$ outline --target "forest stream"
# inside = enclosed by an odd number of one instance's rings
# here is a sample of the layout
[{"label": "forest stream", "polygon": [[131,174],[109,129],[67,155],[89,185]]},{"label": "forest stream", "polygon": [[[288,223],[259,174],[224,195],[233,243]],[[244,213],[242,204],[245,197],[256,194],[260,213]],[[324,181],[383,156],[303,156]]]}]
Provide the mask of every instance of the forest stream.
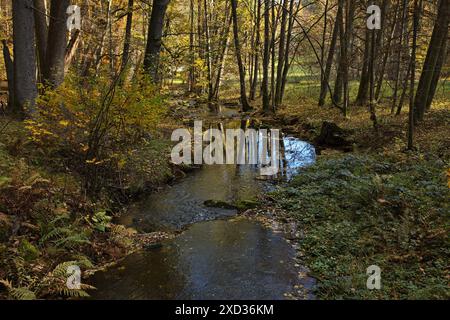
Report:
[{"label": "forest stream", "polygon": [[[302,167],[312,164],[315,160],[315,151],[312,145],[293,137],[283,136],[282,141],[281,173],[276,179],[260,179],[257,166],[243,165],[206,165],[190,173],[182,179],[158,192],[150,194],[123,217],[121,222],[142,232],[149,232],[161,230],[184,230],[179,236],[131,255],[110,269],[98,272],[89,279],[90,284],[98,288],[92,292],[92,299],[283,299],[298,286],[309,288],[313,285],[313,279],[306,277],[294,260],[296,253],[294,248],[285,238],[282,233],[277,233],[254,220],[238,217],[237,210],[206,207],[204,203],[211,199],[228,203],[234,203],[248,199],[257,199],[258,195],[275,188],[277,183],[287,180]],[[223,127],[235,127],[241,121],[231,109],[225,109],[221,111],[227,121],[220,120]]]}]

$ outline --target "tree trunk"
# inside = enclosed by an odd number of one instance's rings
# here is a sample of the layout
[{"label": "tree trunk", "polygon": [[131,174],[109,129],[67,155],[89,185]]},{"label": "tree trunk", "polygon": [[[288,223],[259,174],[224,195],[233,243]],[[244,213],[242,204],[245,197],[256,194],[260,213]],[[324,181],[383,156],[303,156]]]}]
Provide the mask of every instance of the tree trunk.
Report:
[{"label": "tree trunk", "polygon": [[[419,20],[419,7],[417,1],[419,0],[414,0],[413,21],[413,39],[411,56],[410,63],[411,76],[410,81],[410,104],[409,115],[408,138],[408,149],[411,150],[414,148],[414,113],[415,103],[414,99],[415,79],[415,73],[416,53],[417,39]],[[442,0],[445,2],[446,0]]]},{"label": "tree trunk", "polygon": [[207,70],[208,92],[208,103],[210,108],[212,108],[211,104],[214,96],[212,78],[212,68],[211,47],[211,43],[209,21],[209,13],[208,2],[209,1],[205,0],[203,1],[204,9],[204,27],[205,33],[206,55]]},{"label": "tree trunk", "polygon": [[159,82],[158,70],[159,72],[160,52],[161,48],[165,14],[170,0],[153,0],[153,6],[150,20],[149,21],[147,43],[144,61],[144,69],[149,73],[151,80],[155,83]]},{"label": "tree trunk", "polygon": [[324,75],[322,79],[320,93],[319,102],[319,106],[323,106],[325,103],[325,101],[329,84],[330,75],[334,57],[335,53],[339,30],[339,22],[342,18],[342,8],[343,7],[339,6],[337,11],[335,23],[333,29],[331,41],[328,54]]},{"label": "tree trunk", "polygon": [[195,65],[194,67],[195,61],[194,40],[194,0],[190,0],[189,19],[190,26],[189,43],[189,65],[188,84],[188,88],[189,92],[193,92],[194,91],[195,83]]},{"label": "tree trunk", "polygon": [[254,67],[253,73],[253,77],[251,82],[250,93],[250,100],[254,100],[255,98],[257,87],[258,79],[259,65],[259,61],[260,41],[261,43],[260,36],[261,14],[261,7],[262,5],[261,0],[256,0],[257,11],[256,16],[256,24],[255,29],[256,27],[255,44],[254,60],[253,69]]},{"label": "tree trunk", "polygon": [[281,96],[280,103],[282,103],[284,95],[288,72],[290,67],[289,55],[290,45],[291,47],[292,32],[296,15],[300,9],[300,6],[301,2],[298,2],[295,12],[294,11],[294,6],[295,0],[290,0],[289,15],[289,20],[287,36],[286,43],[286,49],[284,52],[285,55],[284,60],[283,74],[282,78],[281,91]]},{"label": "tree trunk", "polygon": [[277,107],[280,105],[282,97],[281,98],[282,82],[282,75],[284,63],[285,54],[285,50],[287,50],[285,46],[287,21],[288,15],[288,9],[286,5],[287,0],[283,0],[283,2],[281,5],[280,10],[282,10],[281,19],[280,33],[279,44],[278,58],[277,71],[276,83],[275,96],[275,106]]},{"label": "tree trunk", "polygon": [[121,68],[124,69],[128,63],[130,50],[131,38],[132,25],[133,17],[133,12],[134,0],[128,0],[127,15],[124,43],[122,57],[122,61]]},{"label": "tree trunk", "polygon": [[239,38],[238,22],[237,13],[237,0],[231,0],[232,8],[233,29],[235,48],[236,56],[239,70],[240,86],[240,91],[242,107],[243,111],[246,112],[252,109],[248,102],[246,94],[245,81],[245,72],[242,60],[240,43]]},{"label": "tree trunk", "polygon": [[45,67],[43,75],[44,82],[55,88],[59,86],[64,81],[65,61],[67,42],[67,36],[68,32],[67,28],[66,13],[67,8],[70,4],[70,0],[52,0],[51,2],[50,17],[48,43],[46,54],[46,58]]},{"label": "tree trunk", "polygon": [[215,81],[214,88],[213,93],[214,91],[214,100],[218,100],[219,91],[221,83],[222,73],[225,66],[225,58],[227,54],[229,46],[230,40],[230,31],[232,22],[232,18],[230,15],[229,18],[227,16],[227,23],[225,27],[224,36],[222,45],[220,55],[218,58],[218,68]]},{"label": "tree trunk", "polygon": [[270,101],[268,85],[269,76],[269,72],[270,46],[270,23],[269,14],[270,4],[270,0],[264,0],[265,7],[264,8],[264,42],[263,65],[263,76],[262,85],[263,107],[263,111],[266,113],[270,113]]},{"label": "tree trunk", "polygon": [[446,61],[447,55],[448,42],[447,37],[443,37],[443,43],[440,50],[439,56],[435,70],[433,74],[433,78],[431,82],[430,89],[426,105],[426,110],[428,111],[431,107],[432,100],[433,100],[440,77],[441,70],[444,63]]},{"label": "tree trunk", "polygon": [[46,53],[48,42],[48,36],[47,9],[46,0],[34,0],[34,14],[35,20],[36,38],[36,42],[38,54],[39,71],[41,75],[45,69]]},{"label": "tree trunk", "polygon": [[33,7],[33,0],[23,0],[21,1],[13,1],[13,28],[14,50],[14,90],[15,92],[13,112],[18,115],[22,115],[25,111],[25,107],[29,107],[29,112],[33,114],[33,108],[37,94],[36,77],[35,33],[35,27]]},{"label": "tree trunk", "polygon": [[395,29],[397,25],[397,16],[399,9],[399,4],[397,4],[394,11],[392,24],[391,29],[389,35],[388,42],[386,46],[382,61],[381,66],[378,70],[377,77],[377,83],[376,87],[375,100],[379,100],[380,95],[382,87],[387,63],[391,49],[392,40],[394,39],[395,33]]},{"label": "tree trunk", "polygon": [[8,45],[6,40],[2,40],[3,48],[3,54],[6,72],[7,76],[8,88],[8,110],[13,110],[14,106],[14,93],[15,95],[14,86],[14,64],[11,57]]},{"label": "tree trunk", "polygon": [[65,73],[67,73],[78,46],[80,42],[81,37],[80,35],[81,31],[79,30],[75,30],[72,35],[67,46],[65,57]]},{"label": "tree trunk", "polygon": [[[448,34],[450,1],[446,0],[441,0],[438,9],[438,14],[430,42],[420,78],[415,99],[415,121],[421,121],[426,110],[427,104],[433,98],[431,95],[433,90],[433,86],[432,82],[439,79],[440,70],[438,70],[439,64],[439,59],[442,47],[446,45],[447,38]],[[435,75],[436,72],[439,75]]]},{"label": "tree trunk", "polygon": [[[407,18],[407,14],[408,0],[402,0],[402,11],[399,28],[399,34],[398,49],[395,63],[396,63],[394,87],[393,100],[391,108],[391,114],[393,114],[397,104],[399,87],[402,55],[402,47],[403,39],[405,32],[405,21]],[[397,110],[401,110],[401,106]],[[409,70],[409,65],[408,68]]]},{"label": "tree trunk", "polygon": [[370,30],[366,27],[365,36],[365,46],[363,59],[363,63],[360,80],[358,92],[355,104],[360,105],[366,105],[367,103],[369,88],[369,66],[371,57],[370,56],[370,48],[371,44],[370,39],[371,38],[370,34]]}]

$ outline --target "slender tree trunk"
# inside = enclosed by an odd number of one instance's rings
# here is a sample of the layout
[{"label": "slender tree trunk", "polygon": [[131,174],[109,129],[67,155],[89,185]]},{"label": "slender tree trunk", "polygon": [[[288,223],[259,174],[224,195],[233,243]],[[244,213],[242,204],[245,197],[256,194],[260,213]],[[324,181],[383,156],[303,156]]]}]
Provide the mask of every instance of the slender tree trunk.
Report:
[{"label": "slender tree trunk", "polygon": [[150,76],[151,80],[155,83],[159,83],[159,73],[160,53],[162,42],[162,38],[164,23],[165,14],[170,0],[153,0],[153,6],[150,20],[149,21],[147,43],[145,55],[144,60],[144,68]]},{"label": "slender tree trunk", "polygon": [[399,4],[397,4],[394,11],[392,24],[388,40],[383,57],[382,63],[381,66],[378,71],[376,90],[375,96],[375,100],[379,100],[380,95],[382,87],[387,63],[391,49],[391,47],[392,41],[395,35],[395,29],[397,25],[397,16],[399,9]]},{"label": "slender tree trunk", "polygon": [[245,79],[245,73],[244,66],[242,60],[240,43],[239,36],[238,24],[237,9],[237,0],[231,0],[232,9],[233,29],[235,48],[236,55],[239,71],[241,97],[242,109],[245,113],[246,112],[252,109],[248,102],[246,94]]},{"label": "slender tree trunk", "polygon": [[50,17],[48,43],[46,54],[46,60],[44,72],[43,74],[44,82],[54,88],[59,86],[64,81],[65,59],[67,44],[67,33],[68,35],[66,13],[67,8],[70,4],[70,0],[52,0],[51,2]]},{"label": "slender tree trunk", "polygon": [[204,27],[205,33],[206,55],[207,70],[208,92],[208,102],[211,108],[211,104],[214,96],[212,78],[212,72],[211,49],[211,43],[209,25],[209,10],[207,2],[207,0],[203,0],[204,10]]},{"label": "slender tree trunk", "polygon": [[276,0],[272,0],[271,7],[272,28],[272,32],[270,45],[271,49],[271,89],[270,93],[271,101],[271,112],[275,112],[275,44],[276,38],[277,20],[275,16],[275,12]]},{"label": "slender tree trunk", "polygon": [[346,9],[345,30],[344,37],[343,58],[344,65],[343,66],[343,90],[344,94],[343,109],[342,109],[344,117],[347,117],[348,110],[350,102],[349,91],[349,85],[350,87],[349,78],[349,61],[351,45],[351,39],[353,32],[353,23],[355,4],[355,0],[347,1]]},{"label": "slender tree trunk", "polygon": [[[405,23],[407,18],[407,14],[408,0],[403,0],[402,7],[402,13],[400,21],[400,25],[399,29],[400,33],[399,35],[398,50],[396,60],[395,81],[394,85],[393,102],[391,108],[391,114],[393,114],[397,104],[399,84],[400,78],[400,72],[401,68],[400,68],[402,60],[402,49],[403,39],[405,32]],[[401,110],[401,106],[398,110]]]},{"label": "slender tree trunk", "polygon": [[220,55],[218,59],[218,67],[213,93],[214,91],[214,100],[218,100],[219,91],[222,77],[222,73],[225,66],[225,58],[227,54],[229,48],[230,38],[230,32],[232,21],[232,17],[231,16],[227,17],[226,16],[227,22],[227,23],[225,27],[225,32],[221,49]]},{"label": "slender tree trunk", "polygon": [[194,37],[194,14],[195,16],[194,7],[194,0],[190,0],[190,24],[189,45],[189,65],[188,88],[189,92],[193,92],[194,91],[195,83],[195,64]]},{"label": "slender tree trunk", "polygon": [[405,100],[408,89],[408,85],[410,80],[411,67],[411,63],[409,61],[408,64],[402,88],[402,93],[401,93],[399,102],[397,107],[396,116],[399,116],[401,113],[402,108]]},{"label": "slender tree trunk", "polygon": [[286,43],[286,49],[284,52],[285,55],[284,60],[283,72],[281,88],[281,95],[280,104],[281,102],[282,104],[284,95],[288,72],[289,72],[290,65],[289,56],[289,52],[291,45],[292,33],[295,19],[296,15],[300,9],[301,1],[297,2],[297,6],[295,12],[294,11],[294,6],[295,0],[290,0],[289,15],[289,20],[287,36]]},{"label": "slender tree trunk", "polygon": [[14,86],[14,64],[11,57],[8,45],[6,40],[2,39],[3,49],[3,55],[4,59],[8,85],[8,111],[10,110],[12,111],[14,107],[14,97],[15,93]]},{"label": "slender tree trunk", "polygon": [[261,17],[261,8],[262,4],[261,0],[255,0],[256,2],[257,9],[256,18],[256,23],[255,30],[256,28],[255,43],[254,61],[253,66],[253,76],[250,89],[250,100],[255,100],[255,98],[257,87],[258,80],[259,64],[259,55],[261,39],[260,33]]},{"label": "slender tree trunk", "polygon": [[14,101],[15,104],[12,110],[16,115],[23,115],[27,106],[30,113],[33,113],[35,101],[37,95],[36,76],[35,34],[35,27],[33,7],[33,0],[26,0],[16,1],[13,1],[13,29],[14,51],[14,90],[15,94]]},{"label": "slender tree trunk", "polygon": [[441,48],[446,45],[448,33],[450,10],[450,0],[440,0],[438,9],[438,13],[430,42],[419,82],[415,99],[415,104],[414,108],[415,112],[415,121],[421,121],[426,110],[427,104],[433,97],[429,98],[433,90],[433,86],[432,82],[439,79],[439,75],[435,75],[435,73],[439,74],[441,70],[438,70],[440,53],[442,52]]},{"label": "slender tree trunk", "polygon": [[275,100],[275,107],[278,107],[280,105],[282,97],[281,98],[282,84],[282,75],[284,63],[285,53],[286,48],[285,46],[286,36],[286,32],[288,13],[288,9],[286,3],[287,0],[283,0],[281,5],[280,10],[282,10],[281,19],[280,32],[279,47],[278,54],[277,75],[276,79]]},{"label": "slender tree trunk", "polygon": [[371,36],[371,31],[366,27],[365,36],[365,46],[363,59],[363,63],[359,85],[358,93],[356,99],[355,104],[360,105],[366,105],[367,103],[369,88],[369,77],[370,79],[369,70],[369,64],[371,64],[369,60],[373,58],[370,56],[371,40],[370,42]]},{"label": "slender tree trunk", "polygon": [[132,26],[133,18],[133,12],[134,0],[128,0],[127,14],[127,18],[125,32],[124,44],[123,48],[122,59],[121,68],[124,69],[128,63],[130,51],[131,39]]},{"label": "slender tree trunk", "polygon": [[369,82],[369,100],[370,98],[369,106],[370,118],[373,124],[374,129],[377,130],[378,126],[375,108],[376,105],[374,88],[375,80],[375,59],[376,37],[376,32],[374,28],[370,33],[371,42],[370,47],[370,61],[368,66]]},{"label": "slender tree trunk", "polygon": [[38,53],[38,57],[39,69],[41,76],[45,68],[46,54],[48,39],[47,6],[45,0],[34,0],[34,14],[35,20],[36,40],[36,44]]},{"label": "slender tree trunk", "polygon": [[447,37],[442,38],[443,43],[441,45],[439,56],[436,67],[433,73],[433,77],[431,81],[430,89],[427,99],[426,108],[427,112],[431,107],[431,104],[434,97],[439,80],[442,68],[445,61],[446,61],[447,55],[448,42]]},{"label": "slender tree trunk", "polygon": [[81,31],[79,30],[75,30],[72,35],[67,46],[65,57],[65,61],[64,65],[66,74],[71,64],[76,51],[78,46],[80,42],[81,37],[80,35]]},{"label": "slender tree trunk", "polygon": [[264,0],[264,42],[263,65],[263,75],[262,86],[263,106],[263,110],[266,114],[270,112],[270,101],[268,85],[269,79],[269,71],[270,49],[270,21],[269,16],[270,4],[270,0]]},{"label": "slender tree trunk", "polygon": [[342,7],[338,6],[336,17],[333,29],[331,41],[328,53],[324,75],[322,79],[320,93],[319,102],[319,106],[324,106],[327,93],[327,89],[329,85],[329,80],[332,66],[335,53],[339,30],[339,22],[342,18]]},{"label": "slender tree trunk", "polygon": [[410,85],[410,104],[409,115],[408,138],[408,149],[411,150],[414,148],[414,124],[415,126],[414,117],[414,113],[415,103],[414,99],[415,79],[415,72],[416,54],[417,38],[419,19],[419,11],[418,0],[414,0],[413,27],[413,40],[411,58],[410,63],[411,67],[410,68],[411,72]]},{"label": "slender tree trunk", "polygon": [[[328,30],[328,12],[329,0],[325,0],[324,15],[323,17],[324,21],[322,34],[321,49],[320,62],[323,67],[325,63],[326,39]],[[320,78],[321,84],[323,83],[325,70],[321,67],[320,74]]]}]

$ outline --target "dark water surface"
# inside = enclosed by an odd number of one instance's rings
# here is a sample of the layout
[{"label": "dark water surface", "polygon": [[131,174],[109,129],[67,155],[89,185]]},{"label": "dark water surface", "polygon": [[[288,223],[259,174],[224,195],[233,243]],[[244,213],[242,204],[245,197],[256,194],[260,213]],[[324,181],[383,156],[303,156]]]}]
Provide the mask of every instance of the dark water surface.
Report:
[{"label": "dark water surface", "polygon": [[294,256],[294,249],[280,236],[263,227],[258,223],[246,220],[224,221],[219,220],[194,224],[189,230],[174,240],[166,243],[160,248],[132,255],[117,267],[102,273],[97,273],[92,280],[98,290],[93,293],[93,298],[104,299],[284,299],[284,293],[292,291],[293,286],[298,283],[297,271],[290,262]]},{"label": "dark water surface", "polygon": [[[275,186],[273,182],[258,179],[258,168],[246,165],[211,165],[195,171],[174,185],[151,195],[124,218],[123,222],[140,230],[149,232],[155,230],[188,228],[178,238],[162,243],[161,247],[133,254],[111,269],[96,274],[88,281],[98,289],[91,294],[96,299],[283,299],[285,293],[291,292],[294,286],[300,282],[297,269],[294,265],[295,250],[284,238],[281,234],[275,233],[256,222],[240,218],[232,219],[237,211],[205,207],[204,201],[213,199],[231,202],[253,198]],[[284,137],[283,141],[282,160],[283,176],[288,179],[297,172],[299,168],[312,164],[315,160],[314,148],[310,144],[291,137]]]}]

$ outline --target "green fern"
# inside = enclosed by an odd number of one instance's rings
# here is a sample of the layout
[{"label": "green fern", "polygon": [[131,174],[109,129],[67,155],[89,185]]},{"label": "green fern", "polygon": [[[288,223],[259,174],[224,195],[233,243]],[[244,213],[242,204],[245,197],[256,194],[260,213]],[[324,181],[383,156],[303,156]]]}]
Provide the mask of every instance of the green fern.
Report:
[{"label": "green fern", "polygon": [[36,296],[35,293],[27,288],[21,287],[15,288],[9,280],[0,280],[0,284],[1,283],[7,288],[9,296],[10,299],[15,300],[36,300]]},{"label": "green fern", "polygon": [[36,296],[35,293],[26,288],[21,287],[19,288],[13,288],[9,290],[9,294],[12,299],[17,300],[36,300]]},{"label": "green fern", "polygon": [[81,265],[80,261],[67,261],[61,263],[57,265],[49,275],[43,281],[46,285],[48,292],[55,293],[58,295],[69,298],[76,298],[89,297],[89,294],[85,291],[88,290],[94,289],[96,288],[86,284],[80,284],[80,289],[69,289],[66,282],[67,280],[67,271],[70,266],[77,265]]},{"label": "green fern", "polygon": [[72,248],[85,244],[89,244],[90,242],[84,234],[80,233],[76,233],[76,234],[71,235],[60,239],[55,242],[56,247]]}]

